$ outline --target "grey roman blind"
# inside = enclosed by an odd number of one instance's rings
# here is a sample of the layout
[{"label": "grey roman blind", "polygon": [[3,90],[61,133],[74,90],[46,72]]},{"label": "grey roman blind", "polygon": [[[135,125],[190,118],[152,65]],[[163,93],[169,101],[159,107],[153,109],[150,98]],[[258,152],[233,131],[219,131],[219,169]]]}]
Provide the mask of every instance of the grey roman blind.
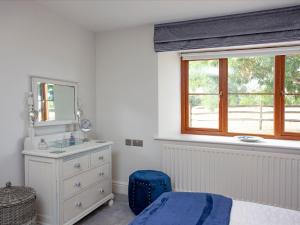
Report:
[{"label": "grey roman blind", "polygon": [[297,6],[240,14],[203,19],[180,22],[163,24],[158,24],[154,26],[154,46],[156,52],[196,49],[248,45],[283,42],[300,40],[300,5]]}]

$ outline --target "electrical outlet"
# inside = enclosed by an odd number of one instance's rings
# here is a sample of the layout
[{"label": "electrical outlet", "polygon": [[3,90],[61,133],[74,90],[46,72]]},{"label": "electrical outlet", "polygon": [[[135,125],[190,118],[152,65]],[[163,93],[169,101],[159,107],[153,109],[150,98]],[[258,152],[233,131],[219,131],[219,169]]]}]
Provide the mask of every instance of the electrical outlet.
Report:
[{"label": "electrical outlet", "polygon": [[132,145],[132,140],[130,139],[125,139],[125,145],[130,146]]},{"label": "electrical outlet", "polygon": [[138,147],[143,147],[143,140],[132,140],[132,145]]}]

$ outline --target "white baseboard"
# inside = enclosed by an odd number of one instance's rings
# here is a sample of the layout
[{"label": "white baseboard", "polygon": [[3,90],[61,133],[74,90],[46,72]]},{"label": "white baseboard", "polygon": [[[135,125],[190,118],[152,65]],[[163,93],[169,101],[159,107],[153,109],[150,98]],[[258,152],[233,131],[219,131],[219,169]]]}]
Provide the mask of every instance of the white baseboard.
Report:
[{"label": "white baseboard", "polygon": [[127,182],[117,181],[113,181],[112,183],[113,193],[120,194],[128,195],[128,184]]}]

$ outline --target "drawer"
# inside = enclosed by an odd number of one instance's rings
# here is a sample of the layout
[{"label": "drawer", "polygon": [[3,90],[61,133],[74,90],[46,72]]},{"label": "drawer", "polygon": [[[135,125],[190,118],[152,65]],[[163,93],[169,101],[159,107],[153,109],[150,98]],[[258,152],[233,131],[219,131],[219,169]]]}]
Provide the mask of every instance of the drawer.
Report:
[{"label": "drawer", "polygon": [[64,221],[65,223],[76,216],[83,212],[85,210],[101,200],[108,195],[112,193],[111,186],[111,181],[106,180],[93,186],[85,191],[74,197],[64,202]]},{"label": "drawer", "polygon": [[64,199],[70,198],[73,195],[91,185],[97,182],[101,181],[105,179],[109,179],[111,178],[110,171],[110,164],[105,164],[105,165],[80,174],[64,181]]},{"label": "drawer", "polygon": [[100,167],[96,168],[97,174],[96,172],[97,180],[107,179],[111,179],[111,164],[106,164]]},{"label": "drawer", "polygon": [[94,151],[91,155],[91,166],[94,167],[102,165],[106,163],[110,163],[111,161],[111,150],[109,149],[105,150],[102,150],[95,152]]},{"label": "drawer", "polygon": [[89,169],[89,163],[90,155],[88,154],[83,156],[82,156],[68,160],[63,163],[63,174],[64,178],[71,176],[86,170]]}]

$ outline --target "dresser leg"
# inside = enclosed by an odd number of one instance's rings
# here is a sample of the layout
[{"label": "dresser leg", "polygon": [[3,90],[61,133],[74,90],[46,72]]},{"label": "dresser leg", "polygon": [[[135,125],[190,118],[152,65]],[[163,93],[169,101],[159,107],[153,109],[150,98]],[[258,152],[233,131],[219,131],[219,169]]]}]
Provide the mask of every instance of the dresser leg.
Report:
[{"label": "dresser leg", "polygon": [[111,207],[114,203],[114,200],[112,199],[108,201],[108,205]]}]

